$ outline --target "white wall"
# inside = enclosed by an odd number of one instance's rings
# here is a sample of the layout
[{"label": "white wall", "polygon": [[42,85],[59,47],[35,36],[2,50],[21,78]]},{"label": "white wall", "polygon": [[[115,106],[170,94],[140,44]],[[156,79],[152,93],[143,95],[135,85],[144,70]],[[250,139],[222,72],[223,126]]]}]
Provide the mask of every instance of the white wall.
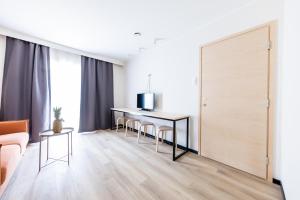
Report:
[{"label": "white wall", "polygon": [[[113,74],[114,82],[113,80],[114,86],[114,107],[125,107],[125,70],[123,66],[115,65],[113,65]],[[121,117],[121,113],[115,113],[115,119],[118,119],[116,118]]]},{"label": "white wall", "polygon": [[125,72],[124,67],[117,65],[113,65],[114,86],[114,106],[117,107],[124,107],[125,105]]},{"label": "white wall", "polygon": [[[198,110],[200,85],[198,74],[200,56],[199,55],[199,49],[201,45],[243,30],[280,18],[282,7],[282,0],[264,0],[262,1],[254,1],[248,6],[240,9],[199,29],[176,39],[163,41],[155,47],[145,51],[138,56],[129,61],[126,67],[126,81],[127,85],[126,90],[126,103],[128,107],[136,107],[136,93],[140,92],[146,89],[147,85],[147,74],[152,73],[152,88],[155,93],[161,94],[159,109],[166,112],[188,114],[192,116],[190,127],[191,134],[190,139],[190,147],[198,151],[198,126],[199,114]],[[184,122],[179,125],[179,143],[184,144]],[[278,160],[276,158],[274,163],[275,173],[275,177],[279,177]],[[278,141],[278,135],[275,135],[275,146]],[[276,155],[280,152],[276,152],[275,158],[279,157]]]},{"label": "white wall", "polygon": [[300,53],[299,49],[300,45],[300,26],[299,22],[300,16],[299,9],[300,11],[300,2],[293,0],[285,0],[284,19],[284,30],[283,41],[284,43],[282,73],[283,77],[282,82],[282,118],[281,122],[282,157],[282,181],[287,200],[295,200],[300,199],[300,192],[299,188],[300,184],[300,158],[299,154],[300,150],[300,127],[299,125],[300,119],[299,115],[300,111],[300,92],[299,88],[300,84]]}]

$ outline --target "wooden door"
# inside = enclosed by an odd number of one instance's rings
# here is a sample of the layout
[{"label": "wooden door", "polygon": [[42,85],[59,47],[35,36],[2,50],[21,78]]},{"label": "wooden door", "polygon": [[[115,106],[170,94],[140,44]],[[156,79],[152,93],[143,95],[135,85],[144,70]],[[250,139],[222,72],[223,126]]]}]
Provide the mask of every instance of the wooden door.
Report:
[{"label": "wooden door", "polygon": [[269,81],[269,54],[270,40],[269,27],[266,26],[202,47],[202,65],[201,126],[201,155],[263,178],[267,177],[268,134]]}]

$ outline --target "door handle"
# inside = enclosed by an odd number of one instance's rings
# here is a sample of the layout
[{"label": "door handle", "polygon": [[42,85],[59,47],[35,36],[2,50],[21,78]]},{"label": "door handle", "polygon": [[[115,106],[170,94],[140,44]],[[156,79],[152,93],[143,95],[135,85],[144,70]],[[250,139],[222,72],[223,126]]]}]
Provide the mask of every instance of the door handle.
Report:
[{"label": "door handle", "polygon": [[207,106],[206,100],[207,99],[203,97],[202,100],[202,106],[205,107]]}]

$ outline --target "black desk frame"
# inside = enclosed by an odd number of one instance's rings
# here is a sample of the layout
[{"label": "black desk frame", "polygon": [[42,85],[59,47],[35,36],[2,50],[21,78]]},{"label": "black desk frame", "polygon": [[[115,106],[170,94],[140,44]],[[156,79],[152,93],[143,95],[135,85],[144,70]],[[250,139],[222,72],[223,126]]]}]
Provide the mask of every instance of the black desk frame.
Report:
[{"label": "black desk frame", "polygon": [[[140,116],[152,118],[168,121],[172,121],[173,125],[173,151],[172,155],[173,161],[175,161],[179,158],[185,154],[189,151],[189,117],[185,117],[176,119],[174,120],[166,118],[157,117],[149,115],[147,115],[143,113],[143,114],[137,116]],[[178,155],[176,155],[176,123],[182,120],[186,120],[186,146],[184,147],[184,151],[182,152]],[[111,109],[111,130],[115,129],[114,128],[114,112],[118,112],[123,113],[123,116],[124,118],[126,113],[130,114],[132,113],[128,112],[117,110]]]}]

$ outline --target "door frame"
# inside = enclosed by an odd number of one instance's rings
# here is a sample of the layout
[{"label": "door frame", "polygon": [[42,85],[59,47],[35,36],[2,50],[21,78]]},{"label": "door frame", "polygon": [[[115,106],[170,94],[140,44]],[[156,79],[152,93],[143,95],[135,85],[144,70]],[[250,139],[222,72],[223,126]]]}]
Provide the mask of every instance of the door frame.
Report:
[{"label": "door frame", "polygon": [[220,42],[229,39],[233,38],[264,27],[269,27],[269,36],[271,44],[269,55],[269,76],[268,74],[269,84],[268,92],[269,100],[268,120],[267,141],[267,158],[266,162],[268,163],[266,180],[272,183],[273,179],[273,143],[275,131],[276,109],[276,80],[277,58],[278,38],[277,36],[278,32],[277,27],[278,29],[278,24],[277,20],[245,30],[216,40],[205,44],[200,46],[200,54],[199,75],[200,81],[199,91],[198,110],[199,116],[198,125],[199,129],[198,134],[198,155],[201,156],[201,124],[202,108],[201,110],[202,100],[202,54],[203,48]]}]

